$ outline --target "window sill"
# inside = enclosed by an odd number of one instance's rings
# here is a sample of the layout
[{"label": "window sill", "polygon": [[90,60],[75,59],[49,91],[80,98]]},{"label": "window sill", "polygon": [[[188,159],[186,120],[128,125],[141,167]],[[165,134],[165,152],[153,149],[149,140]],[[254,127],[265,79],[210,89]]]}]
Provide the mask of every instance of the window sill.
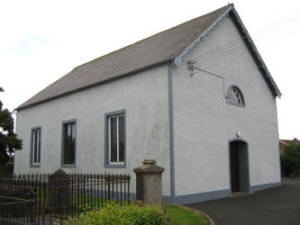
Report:
[{"label": "window sill", "polygon": [[64,168],[76,168],[76,165],[74,164],[62,164],[61,167]]},{"label": "window sill", "polygon": [[106,163],[105,168],[126,168],[126,164],[124,163],[122,164],[107,164]]},{"label": "window sill", "polygon": [[227,104],[230,105],[242,108],[245,108],[245,105],[236,104],[229,101],[226,101]]},{"label": "window sill", "polygon": [[40,164],[32,164],[31,163],[30,168],[40,168]]}]

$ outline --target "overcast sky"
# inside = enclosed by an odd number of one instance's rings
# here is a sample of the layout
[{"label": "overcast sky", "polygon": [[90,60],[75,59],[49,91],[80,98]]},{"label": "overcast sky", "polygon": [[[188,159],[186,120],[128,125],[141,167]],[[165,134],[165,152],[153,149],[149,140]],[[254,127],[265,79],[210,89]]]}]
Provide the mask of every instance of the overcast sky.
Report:
[{"label": "overcast sky", "polygon": [[[100,56],[166,29],[209,12],[226,5],[228,1],[218,0],[183,0],[119,1],[74,1],[59,1],[23,0],[19,1],[9,0],[0,0],[0,85],[5,89],[5,93],[0,93],[0,98],[6,107],[12,110],[60,77],[79,65]],[[237,0],[233,2],[242,19],[283,95],[278,101],[279,134],[281,138],[287,138],[300,137],[300,109],[299,105],[300,87],[299,59],[300,45],[300,1],[294,0],[277,1],[263,0]]]}]

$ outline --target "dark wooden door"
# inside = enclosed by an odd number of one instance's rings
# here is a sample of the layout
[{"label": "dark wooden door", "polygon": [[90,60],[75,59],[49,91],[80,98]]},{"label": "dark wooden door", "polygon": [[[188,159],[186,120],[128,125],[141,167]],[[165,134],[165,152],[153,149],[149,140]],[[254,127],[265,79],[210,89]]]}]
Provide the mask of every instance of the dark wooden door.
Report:
[{"label": "dark wooden door", "polygon": [[231,143],[230,146],[230,164],[231,182],[231,186],[232,192],[239,192],[240,190],[240,181],[239,176],[240,178],[239,171],[239,155],[238,144],[236,143]]}]

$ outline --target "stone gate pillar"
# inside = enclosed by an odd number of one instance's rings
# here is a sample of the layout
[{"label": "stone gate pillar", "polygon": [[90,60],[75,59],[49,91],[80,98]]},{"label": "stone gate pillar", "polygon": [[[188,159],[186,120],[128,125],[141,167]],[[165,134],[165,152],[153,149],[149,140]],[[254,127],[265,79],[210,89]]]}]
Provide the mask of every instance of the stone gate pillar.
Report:
[{"label": "stone gate pillar", "polygon": [[49,190],[49,205],[53,211],[54,210],[57,214],[58,213],[66,212],[67,208],[71,206],[71,200],[70,196],[71,192],[70,180],[68,175],[61,169],[60,169],[56,171],[56,172],[49,176],[48,186]]},{"label": "stone gate pillar", "polygon": [[164,168],[157,166],[155,160],[144,160],[143,165],[134,169],[134,171],[136,174],[136,198],[137,200],[141,200],[145,203],[151,205],[155,205],[161,207],[162,205],[162,174],[164,170]]}]

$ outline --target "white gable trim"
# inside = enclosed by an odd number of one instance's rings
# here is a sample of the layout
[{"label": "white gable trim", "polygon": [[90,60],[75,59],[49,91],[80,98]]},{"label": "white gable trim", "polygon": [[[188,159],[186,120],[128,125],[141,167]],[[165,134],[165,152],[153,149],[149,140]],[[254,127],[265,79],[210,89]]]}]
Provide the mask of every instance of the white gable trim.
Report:
[{"label": "white gable trim", "polygon": [[194,48],[196,44],[204,38],[212,29],[222,21],[229,12],[233,9],[233,5],[232,5],[220,16],[207,28],[189,45],[183,50],[183,52],[176,57],[175,56],[174,62],[177,66],[178,65],[182,62],[182,58],[187,54],[188,54],[190,50]]},{"label": "white gable trim", "polygon": [[253,57],[257,60],[255,60],[258,67],[260,69],[263,76],[270,88],[274,96],[278,96],[280,98],[282,94],[281,93],[277,85],[271,75],[268,69],[258,51],[256,47],[247,30],[243,24],[238,14],[234,8],[233,4],[231,4],[229,8],[220,16],[203,32],[189,45],[176,57],[175,57],[173,62],[175,65],[179,65],[182,61],[184,56],[189,53],[191,49],[192,49],[217,25],[231,12],[234,16],[237,22],[239,27],[245,35],[245,39],[248,43],[248,47],[250,47],[249,51],[251,51]]}]

